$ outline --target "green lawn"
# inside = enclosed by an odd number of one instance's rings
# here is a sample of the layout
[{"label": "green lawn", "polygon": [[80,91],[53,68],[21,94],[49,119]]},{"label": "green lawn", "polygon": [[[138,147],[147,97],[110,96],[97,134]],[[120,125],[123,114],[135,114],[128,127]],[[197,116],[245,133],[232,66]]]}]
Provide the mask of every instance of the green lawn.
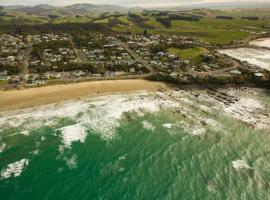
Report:
[{"label": "green lawn", "polygon": [[[253,32],[258,32],[269,31],[268,25],[270,25],[270,20],[267,19],[263,20],[254,21],[244,20],[239,18],[232,20],[220,20],[213,18],[204,18],[199,21],[191,21],[173,20],[171,21],[172,25],[171,28],[167,28],[155,20],[154,17],[147,17],[148,21],[144,23],[151,26],[155,29],[149,29],[149,33],[156,34],[179,34],[179,35],[195,37],[201,39],[214,45],[221,45],[228,44],[234,41],[245,39],[252,35],[251,33],[242,31],[243,29],[252,31]],[[136,33],[143,32],[143,29],[138,27],[126,18],[122,18],[121,20],[128,21],[131,27],[114,27],[113,29],[117,31],[128,31]]]},{"label": "green lawn", "polygon": [[200,55],[204,54],[202,53],[207,53],[208,51],[207,49],[200,47],[196,47],[192,48],[184,49],[173,48],[169,48],[168,51],[169,52],[172,54],[176,55],[184,59],[189,60],[194,64],[198,64],[198,63],[202,62],[201,56]]},{"label": "green lawn", "polygon": [[0,80],[0,85],[4,85],[8,83],[8,81],[4,80]]}]

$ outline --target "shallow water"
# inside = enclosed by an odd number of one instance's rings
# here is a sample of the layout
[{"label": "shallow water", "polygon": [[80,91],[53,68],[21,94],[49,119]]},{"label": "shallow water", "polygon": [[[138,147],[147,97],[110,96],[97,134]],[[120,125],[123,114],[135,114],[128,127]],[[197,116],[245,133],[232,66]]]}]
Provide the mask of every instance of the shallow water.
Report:
[{"label": "shallow water", "polygon": [[[269,199],[270,167],[270,137],[265,130],[254,128],[248,124],[240,121],[228,112],[222,111],[218,104],[204,96],[197,98],[185,91],[167,93],[115,95],[53,105],[26,111],[19,115],[0,117],[1,136],[0,141],[0,168],[1,172],[0,185],[0,199],[174,199]],[[259,109],[255,101],[268,112],[264,105],[268,105],[269,96],[260,90],[257,97],[249,108],[253,114],[254,109]],[[237,91],[231,89],[230,94],[255,96],[248,90]]]},{"label": "shallow water", "polygon": [[233,58],[237,59],[241,61],[245,61],[249,63],[260,67],[266,69],[270,71],[270,50],[261,49],[245,48],[236,48],[238,49],[233,49],[219,50],[220,53],[225,54]]},{"label": "shallow water", "polygon": [[270,38],[263,38],[261,39],[255,40],[250,42],[250,45],[253,45],[261,47],[265,47],[270,48]]}]

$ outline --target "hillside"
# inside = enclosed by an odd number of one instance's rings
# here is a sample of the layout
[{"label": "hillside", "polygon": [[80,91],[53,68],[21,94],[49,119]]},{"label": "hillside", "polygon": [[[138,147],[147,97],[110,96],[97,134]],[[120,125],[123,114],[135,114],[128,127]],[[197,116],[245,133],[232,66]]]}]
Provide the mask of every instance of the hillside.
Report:
[{"label": "hillside", "polygon": [[[0,17],[2,31],[6,30],[10,30],[14,31],[14,25],[21,26],[26,25],[32,25],[28,27],[29,31],[34,30],[33,26],[43,24],[42,30],[46,30],[46,24],[50,24],[51,30],[64,31],[76,31],[77,29],[81,31],[88,31],[90,27],[95,27],[95,31],[99,31],[141,33],[146,30],[152,34],[175,34],[185,36],[191,36],[214,45],[221,45],[234,43],[240,40],[246,39],[252,36],[264,33],[270,31],[270,9],[265,8],[257,9],[235,9],[231,10],[201,9],[194,9],[182,11],[160,11],[156,10],[132,11],[127,12],[126,8],[115,6],[105,6],[86,4],[76,4],[76,5],[64,7],[54,7],[46,5],[39,5],[32,7],[19,7],[5,8]],[[23,27],[18,30],[27,31],[27,28]],[[112,12],[104,12],[109,9]],[[124,12],[113,12],[119,10]]]},{"label": "hillside", "polygon": [[69,6],[61,7],[57,7],[48,5],[40,4],[41,5],[31,6],[6,6],[5,9],[10,11],[27,14],[42,16],[46,16],[50,14],[56,14],[60,16],[70,16],[79,14],[81,15],[85,15],[101,13],[106,12],[112,13],[113,12],[128,12],[130,9],[119,6],[109,5],[104,5],[84,4],[76,4]]}]

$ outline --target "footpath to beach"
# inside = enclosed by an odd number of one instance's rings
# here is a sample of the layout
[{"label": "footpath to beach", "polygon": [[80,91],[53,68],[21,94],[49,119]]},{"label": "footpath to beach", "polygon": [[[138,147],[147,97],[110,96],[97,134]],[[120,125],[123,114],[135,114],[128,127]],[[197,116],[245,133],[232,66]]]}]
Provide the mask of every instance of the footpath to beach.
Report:
[{"label": "footpath to beach", "polygon": [[146,90],[144,91],[156,91],[162,88],[167,88],[168,86],[164,83],[158,82],[154,82],[143,80],[112,80],[108,81],[98,81],[78,83],[71,84],[65,85],[60,85],[50,86],[38,88],[34,88],[22,90],[0,91],[0,111],[3,111],[17,109],[30,107],[49,104],[67,100],[69,100],[86,96],[99,96],[116,93],[121,93]]}]

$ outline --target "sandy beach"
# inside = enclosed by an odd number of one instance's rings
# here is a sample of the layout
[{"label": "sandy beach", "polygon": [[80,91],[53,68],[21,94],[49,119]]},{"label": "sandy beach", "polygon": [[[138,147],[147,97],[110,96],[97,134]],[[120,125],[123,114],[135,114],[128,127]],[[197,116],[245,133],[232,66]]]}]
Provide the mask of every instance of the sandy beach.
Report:
[{"label": "sandy beach", "polygon": [[111,81],[98,81],[79,83],[70,84],[66,85],[62,85],[50,86],[38,88],[34,88],[22,90],[6,91],[0,92],[0,111],[4,111],[25,108],[43,105],[54,103],[62,101],[74,99],[87,96],[100,96],[108,94],[118,93],[125,92],[130,92],[143,90],[150,91],[155,91],[161,88],[165,88],[169,87],[165,84],[160,82],[152,82],[144,80],[113,80]]}]

